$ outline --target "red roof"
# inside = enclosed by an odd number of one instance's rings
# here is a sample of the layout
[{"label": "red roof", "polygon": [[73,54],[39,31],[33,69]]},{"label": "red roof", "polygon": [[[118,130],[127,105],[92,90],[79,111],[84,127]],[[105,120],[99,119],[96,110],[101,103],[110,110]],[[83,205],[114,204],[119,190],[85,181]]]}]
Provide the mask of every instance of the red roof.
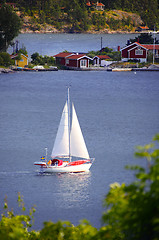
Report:
[{"label": "red roof", "polygon": [[98,55],[96,56],[102,60],[103,59],[110,59],[110,57],[106,55]]},{"label": "red roof", "polygon": [[75,54],[77,55],[73,55],[67,58],[69,59],[78,60],[80,58],[84,58],[82,57],[90,58],[84,54]]},{"label": "red roof", "polygon": [[13,54],[15,55],[10,55],[11,58],[14,58],[18,56],[18,54]]},{"label": "red roof", "polygon": [[[121,51],[122,51],[127,48],[129,48],[129,52],[131,50],[130,46],[131,47],[135,44],[142,47],[143,48],[145,48],[147,50],[153,50],[154,49],[154,45],[152,44],[141,44],[137,42],[135,42],[131,44],[126,46],[127,47],[122,48]],[[155,44],[155,49],[158,50],[159,50],[159,44]]]},{"label": "red roof", "polygon": [[100,3],[99,4],[97,1],[96,6],[106,6],[104,4]]},{"label": "red roof", "polygon": [[86,3],[87,6],[91,6],[91,3],[89,2]]},{"label": "red roof", "polygon": [[143,47],[149,50],[153,50],[154,49],[159,50],[159,44],[154,44],[156,45],[150,44],[141,44],[137,42],[134,43],[136,43],[142,47]]},{"label": "red roof", "polygon": [[154,49],[159,50],[159,44],[156,45],[155,43],[155,45],[151,44],[141,44],[141,46],[142,46],[149,50],[153,50]]},{"label": "red roof", "polygon": [[141,26],[138,28],[144,29],[142,30],[147,30],[150,29],[146,26]]},{"label": "red roof", "polygon": [[53,56],[54,57],[60,57],[64,58],[69,56],[74,54],[72,53],[66,52],[62,52]]}]

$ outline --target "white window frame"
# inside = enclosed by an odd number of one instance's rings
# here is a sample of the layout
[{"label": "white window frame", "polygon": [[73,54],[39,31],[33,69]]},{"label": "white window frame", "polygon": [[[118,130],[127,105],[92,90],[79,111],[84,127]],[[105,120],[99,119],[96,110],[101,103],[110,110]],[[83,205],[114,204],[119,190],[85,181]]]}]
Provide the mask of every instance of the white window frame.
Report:
[{"label": "white window frame", "polygon": [[80,67],[87,67],[87,60],[86,59],[82,59],[80,62]]},{"label": "white window frame", "polygon": [[143,55],[143,50],[141,49],[136,49],[135,51],[135,55]]},{"label": "white window frame", "polygon": [[69,59],[66,59],[66,64],[69,64]]}]

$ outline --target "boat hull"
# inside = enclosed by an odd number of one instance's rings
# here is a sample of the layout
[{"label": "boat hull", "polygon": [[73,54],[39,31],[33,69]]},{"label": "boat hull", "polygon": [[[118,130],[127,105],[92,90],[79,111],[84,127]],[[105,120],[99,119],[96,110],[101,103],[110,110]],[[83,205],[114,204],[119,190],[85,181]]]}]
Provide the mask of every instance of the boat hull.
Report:
[{"label": "boat hull", "polygon": [[40,170],[41,170],[42,173],[73,173],[84,172],[89,171],[90,167],[91,167],[92,163],[86,163],[88,164],[83,164],[75,166],[50,166],[44,167],[42,166]]}]

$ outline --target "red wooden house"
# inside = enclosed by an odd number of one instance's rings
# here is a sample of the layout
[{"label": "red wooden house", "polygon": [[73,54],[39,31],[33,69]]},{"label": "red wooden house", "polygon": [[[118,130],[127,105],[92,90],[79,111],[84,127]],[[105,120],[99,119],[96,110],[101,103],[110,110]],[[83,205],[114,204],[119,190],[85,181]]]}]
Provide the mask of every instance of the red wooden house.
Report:
[{"label": "red wooden house", "polygon": [[93,60],[84,54],[73,54],[75,55],[70,55],[72,56],[67,57],[66,62],[66,66],[76,68],[88,68],[89,66],[89,60]]},{"label": "red wooden house", "polygon": [[72,68],[88,68],[89,66],[89,61],[91,60],[93,60],[86,55],[84,54],[73,53],[63,52],[61,53],[60,53],[56,55],[54,55],[54,56],[56,60],[56,64],[63,65],[61,66],[66,66]]},{"label": "red wooden house", "polygon": [[74,54],[74,53],[65,52],[61,52],[61,53],[54,55],[53,58],[54,56],[56,60],[56,64],[65,66],[66,64],[66,58]]},{"label": "red wooden house", "polygon": [[107,65],[107,60],[110,60],[110,57],[106,55],[98,55],[94,57],[93,60],[93,64],[98,66],[102,66]]},{"label": "red wooden house", "polygon": [[86,3],[87,8],[95,8],[97,10],[102,10],[103,12],[105,5],[103,3],[96,1],[98,2],[90,1],[92,2],[88,1]]},{"label": "red wooden house", "polygon": [[103,12],[105,5],[102,3],[97,1],[97,3],[95,5],[96,10],[102,10]]},{"label": "red wooden house", "polygon": [[148,32],[149,30],[150,29],[146,26],[140,26],[134,31],[141,32]]},{"label": "red wooden house", "polygon": [[135,42],[121,49],[121,55],[122,61],[134,60],[135,59],[141,62],[147,62],[147,58],[148,54],[153,53],[153,49],[155,52],[155,58],[159,58],[159,44],[155,45],[151,44],[141,44],[137,42]]}]

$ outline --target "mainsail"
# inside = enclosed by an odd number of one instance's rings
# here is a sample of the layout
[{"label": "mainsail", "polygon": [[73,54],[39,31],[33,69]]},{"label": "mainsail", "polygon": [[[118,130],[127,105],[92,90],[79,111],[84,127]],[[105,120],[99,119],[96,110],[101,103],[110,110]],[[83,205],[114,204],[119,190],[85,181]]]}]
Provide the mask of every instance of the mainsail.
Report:
[{"label": "mainsail", "polygon": [[56,156],[68,156],[69,154],[69,138],[68,121],[68,107],[67,100],[63,110],[60,122],[57,133],[54,145],[51,156],[52,158]]}]

